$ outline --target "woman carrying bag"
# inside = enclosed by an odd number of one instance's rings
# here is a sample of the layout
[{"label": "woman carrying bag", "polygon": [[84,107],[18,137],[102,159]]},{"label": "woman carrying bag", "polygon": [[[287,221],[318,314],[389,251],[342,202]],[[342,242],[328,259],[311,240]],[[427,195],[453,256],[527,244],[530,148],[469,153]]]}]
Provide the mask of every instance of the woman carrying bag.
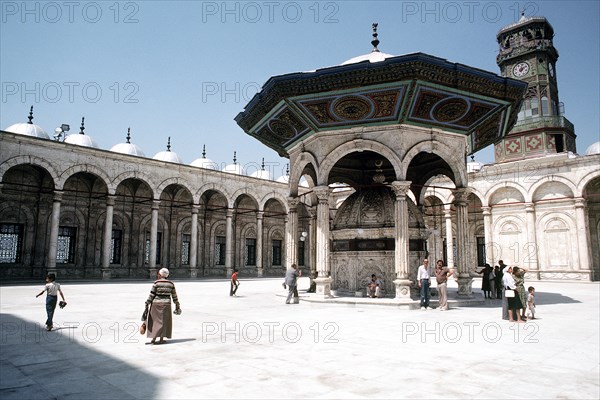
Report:
[{"label": "woman carrying bag", "polygon": [[145,323],[140,330],[141,334],[145,326],[147,337],[151,338],[151,344],[157,344],[156,339],[160,337],[159,344],[165,343],[164,337],[171,339],[172,333],[172,322],[171,297],[175,305],[175,309],[174,314],[181,315],[181,310],[176,291],[175,286],[172,282],[166,279],[169,275],[169,270],[163,267],[158,273],[158,278],[153,285],[148,298],[145,303],[146,307],[143,317],[147,316]]}]

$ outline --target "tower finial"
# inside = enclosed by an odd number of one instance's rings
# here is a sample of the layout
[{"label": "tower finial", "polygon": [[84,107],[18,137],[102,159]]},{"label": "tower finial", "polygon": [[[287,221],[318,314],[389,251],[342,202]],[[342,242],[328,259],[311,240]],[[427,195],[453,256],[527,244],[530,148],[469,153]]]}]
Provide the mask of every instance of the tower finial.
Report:
[{"label": "tower finial", "polygon": [[289,176],[289,163],[287,163],[286,166],[286,176]]},{"label": "tower finial", "polygon": [[168,137],[167,151],[169,151],[170,153],[171,149],[170,151],[171,146],[170,141],[170,137]]},{"label": "tower finial", "polygon": [[28,118],[29,119],[28,124],[33,124],[32,119],[33,121],[33,106],[31,106],[30,111]]},{"label": "tower finial", "polygon": [[521,9],[520,17],[519,21],[522,21],[526,19],[525,14],[526,9],[524,8]]},{"label": "tower finial", "polygon": [[129,126],[126,139],[126,143],[129,144],[130,144],[130,139],[131,137],[130,132],[130,128]]},{"label": "tower finial", "polygon": [[373,35],[373,41],[372,39],[371,43],[373,46],[372,52],[379,52],[378,46],[380,42],[378,39],[378,35],[377,31],[378,23],[373,23],[372,26],[373,32],[372,37]]},{"label": "tower finial", "polygon": [[235,166],[237,164],[236,151],[234,151],[234,155],[233,160]]},{"label": "tower finial", "polygon": [[205,143],[203,146],[202,158],[206,158]]},{"label": "tower finial", "polygon": [[84,131],[85,130],[84,121],[85,117],[82,117],[82,120],[79,134],[83,135],[85,134]]},{"label": "tower finial", "polygon": [[262,159],[261,170],[265,171],[263,170],[265,170],[264,157]]}]

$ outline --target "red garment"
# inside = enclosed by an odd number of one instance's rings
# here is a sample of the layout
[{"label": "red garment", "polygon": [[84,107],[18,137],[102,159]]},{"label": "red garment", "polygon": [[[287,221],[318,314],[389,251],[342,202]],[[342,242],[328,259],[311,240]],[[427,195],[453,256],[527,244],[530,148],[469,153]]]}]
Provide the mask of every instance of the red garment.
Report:
[{"label": "red garment", "polygon": [[237,278],[238,272],[234,272],[231,277],[232,282],[236,282],[237,280]]}]

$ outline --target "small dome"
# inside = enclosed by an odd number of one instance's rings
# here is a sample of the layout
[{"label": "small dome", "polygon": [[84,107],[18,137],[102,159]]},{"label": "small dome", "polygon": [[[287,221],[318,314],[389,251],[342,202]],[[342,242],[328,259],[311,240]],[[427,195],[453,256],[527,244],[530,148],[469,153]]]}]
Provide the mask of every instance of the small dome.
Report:
[{"label": "small dome", "polygon": [[177,153],[171,151],[170,148],[171,148],[170,141],[170,136],[168,139],[167,149],[166,151],[162,151],[156,154],[153,158],[153,159],[161,161],[174,163],[178,163],[182,164],[183,162]]},{"label": "small dome", "polygon": [[239,175],[243,175],[243,170],[240,164],[236,163],[232,164],[230,164],[223,168],[222,171],[228,173]]},{"label": "small dome", "polygon": [[384,61],[385,59],[395,57],[395,56],[390,54],[384,53],[377,51],[372,51],[370,53],[355,57],[348,60],[342,63],[341,65],[345,65],[363,62],[364,61],[369,61],[370,63],[374,63]]},{"label": "small dome", "polygon": [[283,183],[289,183],[289,175],[283,175],[276,179],[276,182]]},{"label": "small dome", "polygon": [[203,147],[202,157],[195,160],[190,164],[192,166],[201,168],[214,170],[218,170],[218,165],[210,159],[206,157],[206,149],[204,144]]},{"label": "small dome", "polygon": [[302,187],[308,188],[309,187],[308,180],[307,182],[306,178],[302,177],[299,182],[299,186]]},{"label": "small dome", "polygon": [[271,175],[269,171],[268,170],[260,169],[262,170],[258,170],[252,173],[250,176],[253,177],[266,180],[271,180]]},{"label": "small dome", "polygon": [[83,117],[81,125],[79,134],[74,134],[68,135],[64,141],[66,143],[82,146],[86,147],[99,148],[99,147],[95,140],[90,136],[84,133],[85,128],[84,123],[84,119]]},{"label": "small dome", "polygon": [[483,163],[475,161],[471,161],[473,162],[469,162],[466,164],[467,170],[468,173],[477,172],[481,170],[481,169],[484,165]]},{"label": "small dome", "polygon": [[589,146],[586,150],[585,155],[589,155],[600,154],[600,141],[598,141]]},{"label": "small dome", "polygon": [[33,124],[33,106],[31,106],[29,117],[29,122],[25,123],[20,123],[14,124],[3,130],[4,131],[23,135],[35,137],[43,139],[50,139],[49,135],[42,129],[39,125]]},{"label": "small dome", "polygon": [[123,154],[137,156],[141,157],[145,157],[145,155],[139,146],[134,144],[130,143],[131,136],[130,135],[130,129],[129,127],[126,139],[126,143],[121,143],[114,146],[109,150],[111,151]]}]

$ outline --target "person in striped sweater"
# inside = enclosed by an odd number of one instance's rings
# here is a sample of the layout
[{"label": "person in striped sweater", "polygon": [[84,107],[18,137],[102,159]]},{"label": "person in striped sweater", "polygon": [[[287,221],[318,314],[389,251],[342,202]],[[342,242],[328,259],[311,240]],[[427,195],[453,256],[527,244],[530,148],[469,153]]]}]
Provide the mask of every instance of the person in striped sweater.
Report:
[{"label": "person in striped sweater", "polygon": [[148,316],[146,321],[147,331],[147,337],[151,338],[151,344],[157,344],[156,338],[160,338],[158,342],[161,344],[165,342],[164,337],[171,339],[172,333],[172,318],[171,297],[175,305],[175,309],[174,313],[177,315],[181,314],[181,310],[174,283],[166,279],[169,277],[169,269],[163,268],[158,271],[158,278],[154,283],[151,289],[150,294],[146,302],[146,308],[149,308]]}]

